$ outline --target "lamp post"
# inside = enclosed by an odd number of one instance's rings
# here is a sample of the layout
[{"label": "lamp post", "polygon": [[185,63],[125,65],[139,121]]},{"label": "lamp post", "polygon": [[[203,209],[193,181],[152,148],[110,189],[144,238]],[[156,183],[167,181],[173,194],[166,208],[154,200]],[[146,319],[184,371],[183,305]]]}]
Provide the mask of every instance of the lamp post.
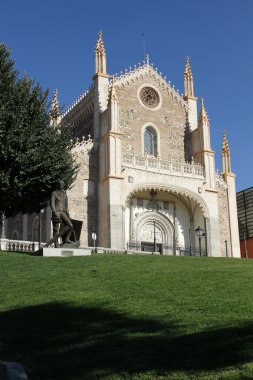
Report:
[{"label": "lamp post", "polygon": [[96,242],[97,236],[95,232],[93,232],[92,234],[93,244],[93,248],[95,254],[96,251]]},{"label": "lamp post", "polygon": [[154,221],[154,253],[156,250],[156,224],[155,223],[157,222]]},{"label": "lamp post", "polygon": [[228,253],[227,244],[227,240],[225,240],[225,247],[226,257],[228,257]]},{"label": "lamp post", "polygon": [[191,229],[189,229],[189,236],[190,250],[190,256],[192,256],[192,240],[191,233]]},{"label": "lamp post", "polygon": [[196,235],[199,239],[199,248],[200,256],[202,256],[201,249],[201,237],[202,239],[205,235],[205,231],[199,226],[198,227],[195,231]]}]

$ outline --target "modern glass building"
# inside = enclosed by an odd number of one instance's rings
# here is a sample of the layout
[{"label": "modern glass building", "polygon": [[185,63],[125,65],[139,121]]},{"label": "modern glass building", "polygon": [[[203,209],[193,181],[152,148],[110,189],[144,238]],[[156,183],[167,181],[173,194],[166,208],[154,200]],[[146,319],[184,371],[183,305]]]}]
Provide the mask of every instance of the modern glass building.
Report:
[{"label": "modern glass building", "polygon": [[238,215],[239,231],[240,239],[241,253],[242,257],[249,257],[253,258],[253,187],[246,189],[237,193],[237,203]]}]

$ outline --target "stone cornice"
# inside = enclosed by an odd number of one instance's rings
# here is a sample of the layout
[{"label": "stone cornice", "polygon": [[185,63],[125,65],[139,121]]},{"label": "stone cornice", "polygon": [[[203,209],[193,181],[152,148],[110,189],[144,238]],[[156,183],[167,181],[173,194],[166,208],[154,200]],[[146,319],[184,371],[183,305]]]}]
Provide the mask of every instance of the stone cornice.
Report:
[{"label": "stone cornice", "polygon": [[98,77],[100,77],[109,78],[109,74],[98,72],[93,76],[93,80],[94,80]]},{"label": "stone cornice", "polygon": [[214,155],[215,153],[215,151],[213,150],[204,149],[200,151],[196,153],[195,152],[195,156],[202,154],[206,154],[206,153]]},{"label": "stone cornice", "polygon": [[223,175],[223,176],[235,178],[236,176],[236,174],[231,172],[226,172],[221,174]]},{"label": "stone cornice", "polygon": [[124,176],[119,176],[110,174],[108,175],[107,175],[102,178],[102,182],[104,182],[110,179],[118,179],[123,180],[124,178]]},{"label": "stone cornice", "polygon": [[183,98],[186,102],[188,99],[197,101],[198,99],[198,97],[192,96],[187,96],[189,95],[183,97]]},{"label": "stone cornice", "polygon": [[206,192],[217,193],[218,193],[218,190],[214,189],[205,189]]},{"label": "stone cornice", "polygon": [[102,141],[110,136],[113,136],[120,137],[124,134],[122,133],[123,132],[110,130],[106,132],[101,138]]},{"label": "stone cornice", "polygon": [[84,119],[88,119],[93,113],[94,93],[93,88],[90,88],[90,89],[86,91],[78,97],[76,101],[71,105],[63,115],[63,121],[77,123],[83,120]]}]

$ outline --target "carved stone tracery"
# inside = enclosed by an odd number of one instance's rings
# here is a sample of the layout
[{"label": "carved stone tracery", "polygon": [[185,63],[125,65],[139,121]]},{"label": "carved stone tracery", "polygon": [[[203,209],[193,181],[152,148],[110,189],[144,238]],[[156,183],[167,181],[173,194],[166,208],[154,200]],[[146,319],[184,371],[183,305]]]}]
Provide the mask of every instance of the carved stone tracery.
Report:
[{"label": "carved stone tracery", "polygon": [[144,105],[150,108],[154,108],[157,107],[160,101],[159,95],[155,89],[151,87],[145,87],[141,89],[140,94],[141,101],[142,101]]}]

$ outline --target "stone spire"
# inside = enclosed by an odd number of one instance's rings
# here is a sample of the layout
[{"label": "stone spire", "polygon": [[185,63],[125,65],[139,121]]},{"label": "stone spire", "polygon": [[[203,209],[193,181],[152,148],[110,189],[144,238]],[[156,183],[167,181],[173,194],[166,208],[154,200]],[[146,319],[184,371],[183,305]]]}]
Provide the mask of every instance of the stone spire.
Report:
[{"label": "stone spire", "polygon": [[98,36],[98,38],[95,50],[95,74],[107,74],[106,69],[106,54],[104,44],[102,37],[102,33],[103,32],[99,31]]},{"label": "stone spire", "polygon": [[199,117],[199,124],[205,125],[203,124],[210,126],[209,120],[205,109],[204,102],[204,98],[201,98],[201,107]]},{"label": "stone spire", "polygon": [[201,98],[201,106],[198,123],[199,135],[200,142],[200,146],[202,150],[211,150],[210,130],[210,125],[206,110],[204,104],[204,100],[205,99]]},{"label": "stone spire", "polygon": [[226,130],[223,130],[223,135],[222,152],[222,172],[223,174],[227,173],[231,173],[231,162],[229,145],[227,139]]},{"label": "stone spire", "polygon": [[184,97],[186,98],[190,97],[194,98],[194,94],[193,77],[191,67],[189,62],[189,58],[187,55],[186,60],[186,62],[184,74]]},{"label": "stone spire", "polygon": [[58,100],[58,91],[56,88],[54,91],[53,99],[52,101],[50,114],[51,120],[50,125],[55,127],[58,126],[61,121],[61,115],[60,108]]}]

